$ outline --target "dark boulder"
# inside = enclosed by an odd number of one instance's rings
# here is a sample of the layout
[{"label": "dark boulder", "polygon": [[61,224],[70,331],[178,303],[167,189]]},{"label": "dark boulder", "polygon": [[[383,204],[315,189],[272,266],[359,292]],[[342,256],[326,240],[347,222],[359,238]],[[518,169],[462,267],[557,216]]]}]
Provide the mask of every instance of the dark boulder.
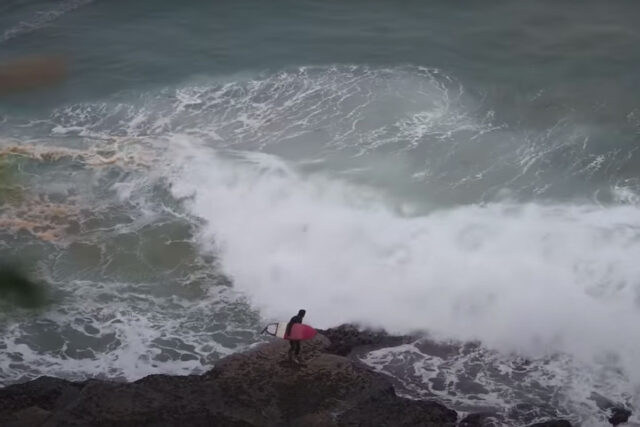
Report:
[{"label": "dark boulder", "polygon": [[628,410],[620,407],[614,407],[610,409],[609,414],[608,420],[612,425],[616,426],[623,423],[627,422],[630,417],[632,413]]},{"label": "dark boulder", "polygon": [[597,393],[593,392],[590,397],[603,412],[605,413],[610,424],[615,426],[627,422],[630,417],[632,413],[622,405],[618,404],[603,396]]},{"label": "dark boulder", "polygon": [[460,421],[459,427],[495,427],[500,426],[504,424],[498,420],[495,414],[490,412],[480,412],[478,413],[473,413],[466,416]]},{"label": "dark boulder", "polygon": [[372,350],[377,348],[397,346],[412,340],[409,336],[393,336],[388,334],[382,330],[359,330],[355,325],[346,324],[338,327],[318,331],[330,340],[330,344],[325,351],[342,356],[348,356],[354,349],[365,350]]}]

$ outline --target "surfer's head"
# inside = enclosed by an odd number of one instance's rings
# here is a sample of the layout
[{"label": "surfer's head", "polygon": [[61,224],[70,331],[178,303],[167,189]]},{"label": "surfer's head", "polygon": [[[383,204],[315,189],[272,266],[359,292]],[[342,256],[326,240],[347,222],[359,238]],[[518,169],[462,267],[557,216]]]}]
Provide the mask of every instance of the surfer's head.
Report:
[{"label": "surfer's head", "polygon": [[306,312],[304,309],[300,309],[298,313],[298,316],[303,317],[305,316]]}]

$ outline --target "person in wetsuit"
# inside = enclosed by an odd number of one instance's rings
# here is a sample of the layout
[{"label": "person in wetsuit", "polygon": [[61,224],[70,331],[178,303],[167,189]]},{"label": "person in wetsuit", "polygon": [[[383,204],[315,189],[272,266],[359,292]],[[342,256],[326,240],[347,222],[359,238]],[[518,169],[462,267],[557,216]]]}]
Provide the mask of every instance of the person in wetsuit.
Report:
[{"label": "person in wetsuit", "polygon": [[[299,355],[301,348],[299,340],[290,340],[290,348],[288,354],[290,363],[294,361],[294,354],[295,356],[295,361],[300,364],[301,362]],[[296,316],[293,316],[287,325],[286,332],[287,337],[291,332],[293,325],[297,323],[301,324],[306,312],[304,309],[301,309]]]}]

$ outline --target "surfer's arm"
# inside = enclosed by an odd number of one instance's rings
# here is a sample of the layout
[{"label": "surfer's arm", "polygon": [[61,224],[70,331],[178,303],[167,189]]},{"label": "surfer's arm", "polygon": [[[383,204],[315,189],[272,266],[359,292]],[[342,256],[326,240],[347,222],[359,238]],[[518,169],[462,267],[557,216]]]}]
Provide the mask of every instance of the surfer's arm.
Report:
[{"label": "surfer's arm", "polygon": [[292,327],[295,323],[301,323],[301,320],[297,317],[299,316],[294,316],[289,322],[287,325],[286,330],[286,335],[290,335]]},{"label": "surfer's arm", "polygon": [[294,323],[294,319],[291,319],[288,323],[286,329],[286,331],[285,336],[286,336],[290,335],[292,327],[295,322]]}]

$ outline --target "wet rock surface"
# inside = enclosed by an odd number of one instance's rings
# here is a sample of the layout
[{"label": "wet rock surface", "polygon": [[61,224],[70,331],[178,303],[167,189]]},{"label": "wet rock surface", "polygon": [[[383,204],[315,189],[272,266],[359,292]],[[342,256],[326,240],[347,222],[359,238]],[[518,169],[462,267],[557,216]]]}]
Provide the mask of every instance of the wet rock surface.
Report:
[{"label": "wet rock surface", "polygon": [[132,383],[123,383],[95,380],[78,383],[47,377],[43,377],[27,383],[10,386],[0,390],[0,425],[67,426],[154,426],[187,424],[194,426],[216,425],[223,426],[455,426],[457,413],[435,402],[405,399],[397,396],[389,380],[341,356],[327,352],[331,341],[319,334],[313,341],[303,343],[303,365],[292,364],[286,360],[288,343],[281,340],[259,346],[250,351],[232,355],[220,361],[214,369],[203,375],[183,376],[153,375]]},{"label": "wet rock surface", "polygon": [[590,397],[596,404],[599,408],[607,414],[607,418],[610,424],[614,426],[627,422],[631,415],[631,411],[625,408],[622,404],[616,403],[597,393],[592,393]]},{"label": "wet rock surface", "polygon": [[[312,340],[302,344],[302,366],[287,361],[288,342],[279,340],[257,346],[246,352],[234,354],[219,361],[214,369],[202,375],[180,376],[152,375],[131,383],[91,380],[83,382],[71,382],[56,378],[46,377],[0,389],[0,426],[169,426],[187,424],[191,426],[339,426],[497,426],[502,424],[496,414],[489,412],[467,414],[464,418],[436,401],[407,399],[397,395],[390,377],[373,371],[352,356],[376,348],[399,345],[410,341],[410,337],[394,337],[379,331],[360,331],[349,324],[340,327],[323,331]],[[631,413],[600,396],[594,396],[603,410],[609,412],[611,424],[623,423]],[[548,420],[529,427],[565,427],[572,425],[567,420]],[[437,348],[444,355],[446,349]]]},{"label": "wet rock surface", "polygon": [[466,416],[459,422],[459,427],[493,427],[501,425],[500,421],[496,418],[494,414],[485,412],[479,413],[473,413]]},{"label": "wet rock surface", "polygon": [[325,351],[342,356],[347,356],[356,349],[361,352],[378,348],[395,346],[412,341],[411,337],[405,336],[392,336],[381,330],[361,330],[353,325],[341,325],[339,327],[318,331],[330,340],[330,344]]}]

